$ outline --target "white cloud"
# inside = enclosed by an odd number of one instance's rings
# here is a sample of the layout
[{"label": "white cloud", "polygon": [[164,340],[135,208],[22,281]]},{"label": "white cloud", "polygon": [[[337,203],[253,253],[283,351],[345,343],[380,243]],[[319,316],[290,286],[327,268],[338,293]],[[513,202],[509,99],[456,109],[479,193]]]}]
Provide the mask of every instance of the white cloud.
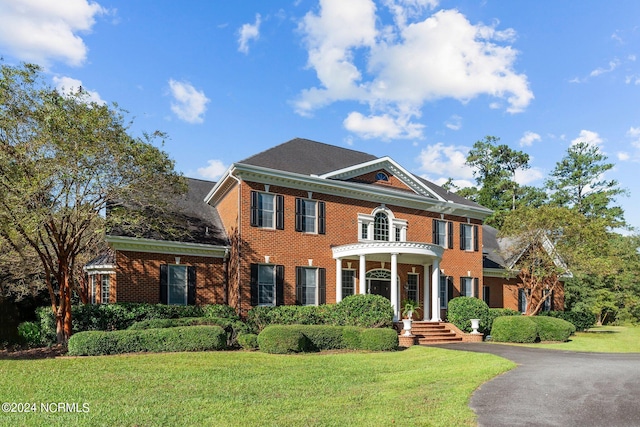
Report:
[{"label": "white cloud", "polygon": [[620,62],[617,58],[609,62],[609,66],[608,68],[604,68],[600,67],[592,71],[591,71],[590,75],[591,77],[595,77],[600,75],[614,71],[620,64]]},{"label": "white cloud", "polygon": [[82,85],[82,81],[68,77],[64,76],[62,77],[53,77],[53,81],[59,93],[66,95],[74,94],[78,92],[79,88],[82,88],[87,101],[96,103],[102,105],[107,103],[103,100],[102,100],[98,92],[94,91],[88,89]]},{"label": "white cloud", "polygon": [[169,84],[171,94],[175,100],[171,104],[171,109],[180,119],[190,123],[202,123],[204,119],[203,117],[206,110],[206,104],[211,101],[205,96],[204,92],[196,90],[189,82],[180,82],[170,79]]},{"label": "white cloud", "polygon": [[238,51],[245,54],[249,54],[249,41],[259,39],[259,32],[261,21],[261,15],[256,13],[256,19],[254,24],[243,24],[239,31],[239,35],[238,44],[239,44]]},{"label": "white cloud", "polygon": [[531,183],[539,180],[544,177],[544,173],[538,168],[531,168],[526,170],[516,170],[514,178],[515,182],[521,185],[527,185]]},{"label": "white cloud", "polygon": [[[373,0],[353,0],[346,3],[339,0],[321,0],[319,13],[309,12],[298,26],[304,35],[308,56],[307,66],[315,71],[320,84],[302,91],[294,102],[296,113],[309,116],[314,110],[338,101],[357,101],[369,106],[369,117],[397,117],[396,123],[404,123],[407,129],[396,133],[405,136],[414,132],[417,124],[413,120],[417,117],[424,102],[450,97],[465,102],[481,95],[486,95],[506,101],[506,111],[513,113],[524,111],[533,98],[526,75],[516,73],[513,68],[518,51],[502,42],[513,39],[515,32],[511,30],[499,31],[493,26],[471,24],[464,15],[455,10],[441,10],[423,20],[424,11],[435,6],[436,2],[418,0],[384,1],[394,17],[394,24],[378,29],[376,25],[380,18]],[[361,112],[360,117],[367,116]]]},{"label": "white cloud", "polygon": [[584,142],[590,145],[598,146],[604,141],[597,132],[586,130],[581,130],[579,136],[571,141],[572,146],[577,144],[581,142]]},{"label": "white cloud", "polygon": [[197,171],[200,176],[207,179],[216,180],[222,176],[227,169],[227,168],[222,161],[214,159],[208,160],[208,164],[206,167],[198,168]]},{"label": "white cloud", "polygon": [[532,146],[534,142],[539,141],[541,140],[541,136],[538,134],[534,132],[528,131],[526,131],[523,135],[519,142],[521,147],[528,146]]},{"label": "white cloud", "polygon": [[466,164],[466,158],[469,151],[469,147],[449,145],[449,147],[440,142],[433,145],[429,145],[421,151],[418,157],[420,164],[419,170],[426,172],[427,174],[434,175],[445,178],[454,178],[471,181],[473,178],[473,169]]},{"label": "white cloud", "polygon": [[450,129],[456,131],[461,129],[462,127],[462,117],[461,117],[457,115],[452,115],[446,123],[445,121],[445,126]]},{"label": "white cloud", "polygon": [[372,115],[367,117],[358,112],[351,112],[343,122],[345,128],[350,131],[357,134],[364,139],[379,138],[383,140],[396,139],[405,139],[422,138],[422,133],[423,125],[413,123],[409,123],[410,116],[399,117],[394,115],[384,114],[376,116]]},{"label": "white cloud", "polygon": [[622,161],[626,161],[630,160],[631,157],[629,153],[625,152],[618,152],[617,155],[618,160]]},{"label": "white cloud", "polygon": [[[475,186],[475,183],[469,180],[461,179],[452,179],[452,184],[460,189]],[[450,178],[441,177],[433,179],[426,175],[421,175],[421,177],[426,179],[440,186],[444,185],[448,180]],[[456,192],[453,189],[452,192]]]},{"label": "white cloud", "polygon": [[97,3],[84,0],[69,0],[61,1],[39,0],[27,1],[0,1],[0,50],[10,54],[23,61],[34,62],[47,67],[51,61],[61,61],[73,66],[79,66],[86,60],[87,48],[83,40],[77,33],[90,32],[95,22],[95,17],[109,12]]}]

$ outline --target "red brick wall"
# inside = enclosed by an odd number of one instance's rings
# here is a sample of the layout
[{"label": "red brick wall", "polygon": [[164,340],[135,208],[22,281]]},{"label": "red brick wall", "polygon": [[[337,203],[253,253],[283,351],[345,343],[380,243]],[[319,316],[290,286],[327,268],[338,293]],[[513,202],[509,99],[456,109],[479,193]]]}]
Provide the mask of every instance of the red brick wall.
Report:
[{"label": "red brick wall", "polygon": [[[349,180],[353,182],[368,183],[385,187],[393,187],[397,189],[405,190],[409,192],[413,192],[413,190],[407,186],[404,182],[386,170],[380,169],[380,170],[372,172],[353,178]],[[378,180],[375,177],[378,172],[382,172],[386,174],[388,178],[388,181],[384,181]]]},{"label": "red brick wall", "polygon": [[[518,310],[518,290],[521,282],[519,278],[485,277],[485,285],[490,286],[490,299],[489,308],[508,308],[514,310]],[[564,310],[564,287],[560,286],[553,292],[553,310]],[[533,302],[535,305],[539,300],[541,295],[534,295]]]},{"label": "red brick wall", "polygon": [[200,305],[209,304],[220,304],[224,302],[224,272],[223,259],[217,258],[135,252],[117,251],[116,256],[117,272],[116,283],[112,283],[112,302],[137,302],[160,303],[159,285],[160,281],[160,264],[175,264],[175,257],[180,256],[180,265],[196,266],[196,304]]},{"label": "red brick wall", "polygon": [[[327,275],[326,302],[331,303],[335,302],[335,284],[336,270],[331,247],[351,243],[358,242],[358,213],[369,214],[381,204],[316,193],[312,194],[313,199],[326,202],[326,235],[320,235],[295,232],[295,197],[308,198],[307,192],[270,185],[270,193],[285,195],[285,230],[274,230],[251,227],[249,223],[250,213],[250,190],[264,191],[264,185],[258,183],[242,182],[242,215],[241,226],[242,254],[238,261],[240,289],[237,305],[242,308],[243,313],[250,308],[250,263],[265,263],[265,255],[270,256],[270,263],[285,265],[285,304],[295,304],[295,266],[308,266],[308,259],[313,259],[313,266],[326,268]],[[454,276],[456,289],[459,287],[459,276],[479,277],[479,285],[482,290],[482,251],[468,252],[459,250],[459,223],[468,221],[463,217],[444,216],[446,220],[454,221],[454,249],[446,249],[440,266],[447,275]],[[408,220],[407,241],[432,242],[432,218],[440,219],[440,214],[387,205],[396,218]],[[412,266],[420,273],[420,284],[424,273],[421,265],[406,265],[399,264],[399,272],[401,284],[405,284]],[[380,267],[380,263],[368,263],[367,270]],[[350,261],[354,269],[358,270],[357,261]],[[481,225],[480,221],[472,220],[472,224]],[[482,239],[480,226],[478,239]],[[385,268],[390,268],[390,262]],[[343,264],[346,268],[346,259]]]}]

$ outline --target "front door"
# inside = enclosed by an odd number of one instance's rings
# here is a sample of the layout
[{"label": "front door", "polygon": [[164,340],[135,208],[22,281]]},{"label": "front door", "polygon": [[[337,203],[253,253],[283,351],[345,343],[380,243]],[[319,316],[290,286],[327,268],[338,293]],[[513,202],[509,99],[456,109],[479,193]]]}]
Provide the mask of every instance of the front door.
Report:
[{"label": "front door", "polygon": [[390,281],[388,280],[370,279],[370,294],[380,295],[390,300],[391,299],[390,292]]}]

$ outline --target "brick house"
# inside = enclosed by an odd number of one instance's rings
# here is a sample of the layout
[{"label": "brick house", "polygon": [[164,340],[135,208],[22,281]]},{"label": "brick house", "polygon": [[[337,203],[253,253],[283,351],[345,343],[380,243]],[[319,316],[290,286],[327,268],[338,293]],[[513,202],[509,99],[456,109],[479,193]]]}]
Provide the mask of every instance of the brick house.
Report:
[{"label": "brick house", "polygon": [[177,304],[200,304],[227,303],[244,315],[252,306],[265,305],[335,303],[354,293],[379,294],[389,298],[398,318],[402,299],[410,298],[419,301],[424,308],[417,316],[428,320],[444,319],[449,299],[461,295],[482,298],[493,306],[508,306],[514,302],[498,296],[504,288],[494,276],[485,278],[487,253],[483,254],[484,232],[483,221],[492,211],[412,174],[392,159],[303,139],[294,139],[231,165],[218,182],[188,179],[189,191],[174,204],[188,233],[178,241],[165,239],[160,234],[137,237],[113,233],[106,237],[112,251],[110,257],[87,264],[94,302],[143,302]]}]

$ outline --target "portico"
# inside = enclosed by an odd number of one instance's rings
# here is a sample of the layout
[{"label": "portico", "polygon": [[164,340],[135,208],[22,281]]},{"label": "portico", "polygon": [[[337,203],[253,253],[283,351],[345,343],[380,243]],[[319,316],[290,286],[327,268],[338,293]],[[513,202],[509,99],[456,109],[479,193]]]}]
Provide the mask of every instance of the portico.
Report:
[{"label": "portico", "polygon": [[[336,302],[341,301],[343,296],[342,281],[343,260],[358,261],[358,284],[356,290],[359,294],[367,294],[367,261],[374,261],[390,265],[390,299],[394,313],[394,322],[400,318],[400,284],[398,280],[398,265],[403,264],[422,267],[422,304],[425,314],[424,318],[433,321],[440,321],[439,288],[440,263],[444,249],[438,245],[428,243],[399,241],[395,242],[383,241],[374,241],[370,242],[361,242],[332,247],[333,257],[336,261]],[[433,267],[429,275],[429,266]]]}]

